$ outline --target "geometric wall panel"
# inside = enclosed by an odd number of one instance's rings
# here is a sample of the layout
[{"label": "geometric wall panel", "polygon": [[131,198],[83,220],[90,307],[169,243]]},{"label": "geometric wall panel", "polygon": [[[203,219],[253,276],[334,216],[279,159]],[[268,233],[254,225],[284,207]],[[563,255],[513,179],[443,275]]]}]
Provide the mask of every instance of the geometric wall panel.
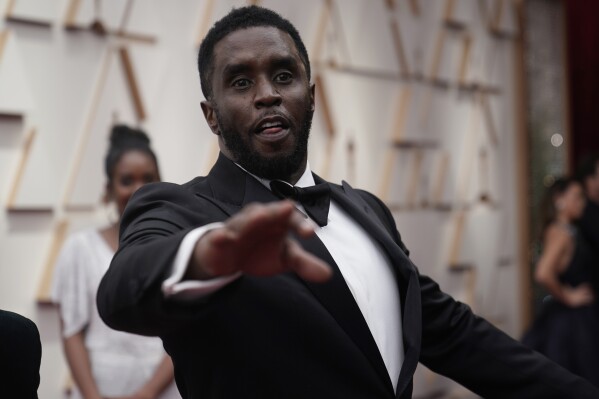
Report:
[{"label": "geometric wall panel", "polygon": [[37,296],[36,299],[39,304],[51,304],[51,284],[55,268],[55,264],[61,249],[62,245],[65,241],[68,230],[69,224],[66,219],[62,219],[57,224],[54,230],[49,251],[46,256],[46,260],[41,280],[38,284]]},{"label": "geometric wall panel", "polygon": [[0,31],[0,114],[15,115],[21,115],[31,110],[34,106],[33,98],[30,89],[28,80],[24,72],[25,68],[15,35],[10,30]]},{"label": "geometric wall panel", "polygon": [[36,128],[31,128],[28,132],[24,140],[21,151],[20,158],[17,165],[7,201],[6,206],[9,211],[14,210],[18,210],[19,208],[16,203],[19,189],[23,174],[27,164],[28,159],[29,159],[33,143],[36,136]]},{"label": "geometric wall panel", "polygon": [[70,0],[67,9],[64,22],[65,28],[75,31],[89,29],[100,36],[111,35],[126,39],[150,43],[155,42],[158,30],[161,25],[155,1],[136,1],[132,0],[120,1],[80,0]]},{"label": "geometric wall panel", "polygon": [[57,0],[46,0],[42,1],[36,0],[11,0],[8,5],[5,14],[8,21],[28,24],[40,26],[50,26],[57,18],[61,1]]},{"label": "geometric wall panel", "polygon": [[[484,316],[499,300],[508,315],[505,326],[514,336],[518,332],[518,293],[507,286],[491,301],[485,293],[490,272],[503,259],[517,259],[518,224],[505,222],[517,213],[513,93],[517,73],[514,69],[514,40],[490,29],[494,20],[500,32],[509,32],[512,0],[263,0],[259,3],[283,14],[296,25],[310,54],[317,93],[310,143],[310,164],[313,170],[335,182],[349,178],[351,185],[381,194],[393,210],[399,228],[415,262],[423,273],[432,275],[447,292],[475,303]],[[101,212],[67,212],[74,209],[97,210],[104,188],[103,161],[111,125],[117,121],[141,127],[150,134],[165,180],[182,183],[206,171],[217,151],[216,138],[205,124],[200,105],[202,99],[196,66],[198,38],[216,20],[234,7],[256,2],[243,0],[178,0],[176,5],[160,0],[41,0],[43,8],[27,8],[35,0],[11,0],[13,18],[42,20],[50,29],[5,20],[0,28],[7,40],[0,58],[0,115],[9,111],[22,117],[0,119],[0,173],[8,178],[6,193],[12,197],[10,184],[17,180],[16,203],[21,207],[51,208],[55,229],[46,227],[44,242],[52,243],[65,212],[72,230],[97,222],[107,223]],[[57,339],[44,341],[43,380],[39,397],[62,398],[63,354]],[[23,144],[31,126],[37,131],[26,158]],[[0,281],[0,295],[22,295],[7,284]],[[27,310],[42,276],[32,278]],[[430,386],[415,386],[415,397],[430,395]],[[32,215],[8,215],[11,223],[18,224]],[[89,31],[92,22],[99,20],[107,32]],[[20,254],[8,247],[0,257],[18,258]],[[510,283],[515,272],[505,267],[501,275]],[[56,363],[62,366],[58,378],[53,375]],[[458,272],[447,266],[469,266]],[[0,233],[0,243],[12,233]],[[9,1],[0,0],[2,10]]]},{"label": "geometric wall panel", "polygon": [[69,208],[86,208],[93,207],[99,204],[104,190],[105,179],[103,169],[103,158],[108,147],[108,139],[111,126],[115,123],[125,123],[132,126],[138,126],[142,118],[139,117],[136,99],[140,98],[131,95],[130,88],[125,69],[120,60],[118,49],[107,49],[104,57],[103,64],[97,79],[92,102],[88,110],[85,127],[81,135],[72,166],[64,204]]}]

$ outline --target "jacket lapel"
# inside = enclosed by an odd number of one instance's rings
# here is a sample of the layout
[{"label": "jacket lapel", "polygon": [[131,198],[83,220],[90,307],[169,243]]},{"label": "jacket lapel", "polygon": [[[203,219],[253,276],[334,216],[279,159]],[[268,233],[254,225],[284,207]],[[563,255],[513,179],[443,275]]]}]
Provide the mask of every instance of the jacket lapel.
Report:
[{"label": "jacket lapel", "polygon": [[333,277],[325,283],[314,283],[301,280],[328,311],[341,327],[360,349],[364,355],[390,390],[392,390],[392,384],[387,370],[376,343],[364,318],[336,263],[322,242],[316,235],[308,239],[298,239],[303,248],[319,257],[333,268]]},{"label": "jacket lapel", "polygon": [[[388,233],[376,214],[362,197],[344,181],[341,187],[331,184],[331,195],[334,200],[379,243],[388,256],[397,276],[402,299],[402,328],[405,354],[397,386],[397,391],[398,398],[411,380],[417,365],[420,353],[421,339],[421,299],[417,273],[415,267]],[[321,178],[316,177],[317,180],[323,181]]]}]

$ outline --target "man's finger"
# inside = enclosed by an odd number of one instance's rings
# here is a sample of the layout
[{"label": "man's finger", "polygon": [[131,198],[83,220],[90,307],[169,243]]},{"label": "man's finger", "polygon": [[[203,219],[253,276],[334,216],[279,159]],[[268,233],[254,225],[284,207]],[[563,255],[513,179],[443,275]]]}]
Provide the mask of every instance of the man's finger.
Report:
[{"label": "man's finger", "polygon": [[304,216],[299,210],[295,210],[291,216],[290,224],[290,228],[299,236],[303,238],[308,238],[315,234],[316,224],[312,221]]},{"label": "man's finger", "polygon": [[297,273],[303,280],[314,282],[324,282],[330,279],[332,275],[332,270],[330,266],[320,259],[306,251],[296,242],[289,238],[286,243],[286,255],[284,261],[287,267]]},{"label": "man's finger", "polygon": [[227,224],[232,230],[241,232],[241,234],[252,233],[266,226],[271,230],[273,226],[279,226],[284,230],[289,229],[290,219],[294,209],[293,204],[289,201],[279,201],[274,203],[264,204],[250,204],[241,212],[232,218]]}]

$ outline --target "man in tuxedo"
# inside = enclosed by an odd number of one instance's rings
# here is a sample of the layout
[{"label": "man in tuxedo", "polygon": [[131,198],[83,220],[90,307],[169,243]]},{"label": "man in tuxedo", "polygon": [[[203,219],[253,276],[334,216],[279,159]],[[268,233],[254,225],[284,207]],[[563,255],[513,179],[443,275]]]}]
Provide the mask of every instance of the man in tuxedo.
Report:
[{"label": "man in tuxedo", "polygon": [[297,30],[277,13],[256,6],[235,9],[213,26],[201,45],[198,58],[202,90],[206,98],[201,107],[212,132],[218,136],[221,154],[208,176],[196,178],[183,185],[164,183],[143,186],[131,200],[122,219],[120,247],[97,292],[100,316],[113,328],[141,334],[160,336],[174,363],[178,388],[185,398],[411,398],[412,376],[419,361],[488,398],[599,398],[599,390],[508,337],[444,293],[432,280],[420,274],[409,258],[390,212],[378,198],[345,184],[334,186],[312,173],[307,162],[307,143],[315,103],[308,56]]}]

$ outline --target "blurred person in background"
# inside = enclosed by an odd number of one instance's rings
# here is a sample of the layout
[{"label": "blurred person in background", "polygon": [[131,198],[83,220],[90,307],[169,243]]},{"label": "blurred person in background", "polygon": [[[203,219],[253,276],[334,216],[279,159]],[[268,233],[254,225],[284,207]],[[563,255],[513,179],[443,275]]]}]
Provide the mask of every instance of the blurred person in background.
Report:
[{"label": "blurred person in background", "polygon": [[42,352],[39,332],[34,322],[16,313],[0,309],[0,377],[0,397],[5,398],[38,399],[37,390],[41,381],[39,372]]},{"label": "blurred person in background", "polygon": [[579,166],[578,173],[578,178],[582,184],[587,199],[587,203],[583,214],[578,223],[580,231],[591,246],[595,256],[595,265],[593,269],[594,287],[597,292],[599,292],[599,152],[583,158]]},{"label": "blurred person in background", "polygon": [[524,343],[576,374],[599,386],[599,322],[596,311],[595,299],[597,295],[591,285],[594,256],[589,244],[574,224],[581,216],[585,208],[585,200],[582,185],[574,179],[558,179],[548,190],[544,205],[544,222],[542,232],[543,249],[535,269],[535,280],[551,294],[543,300],[541,312],[530,330],[523,339]]},{"label": "blurred person in background", "polygon": [[[57,262],[53,285],[52,298],[59,306],[64,350],[76,387],[73,398],[99,399],[108,398],[148,399],[153,398],[180,398],[173,383],[174,377],[172,361],[163,348],[160,339],[140,336],[116,331],[107,327],[99,317],[95,301],[98,286],[118,247],[119,225],[119,220],[102,229],[87,229],[69,237],[62,249]],[[112,128],[109,149],[105,159],[106,187],[105,202],[114,202],[120,218],[131,195],[144,184],[160,181],[157,158],[150,146],[150,140],[144,132],[120,124]]]}]

